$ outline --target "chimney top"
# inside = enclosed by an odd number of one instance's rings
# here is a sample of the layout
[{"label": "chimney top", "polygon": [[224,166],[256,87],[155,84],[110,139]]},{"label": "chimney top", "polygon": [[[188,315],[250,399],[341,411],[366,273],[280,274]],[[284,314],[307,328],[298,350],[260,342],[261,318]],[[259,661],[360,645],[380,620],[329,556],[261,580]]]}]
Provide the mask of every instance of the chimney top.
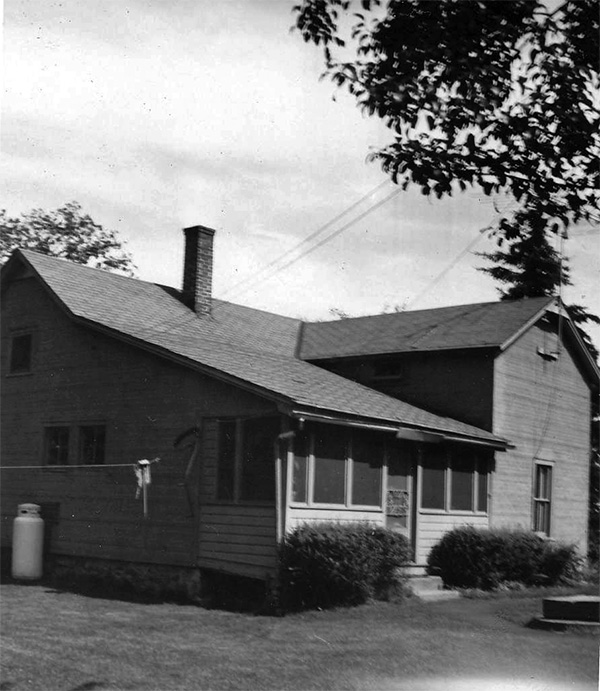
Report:
[{"label": "chimney top", "polygon": [[210,316],[212,308],[212,281],[213,259],[213,238],[215,233],[213,229],[199,225],[183,228],[185,239],[185,244],[182,301],[200,316]]}]

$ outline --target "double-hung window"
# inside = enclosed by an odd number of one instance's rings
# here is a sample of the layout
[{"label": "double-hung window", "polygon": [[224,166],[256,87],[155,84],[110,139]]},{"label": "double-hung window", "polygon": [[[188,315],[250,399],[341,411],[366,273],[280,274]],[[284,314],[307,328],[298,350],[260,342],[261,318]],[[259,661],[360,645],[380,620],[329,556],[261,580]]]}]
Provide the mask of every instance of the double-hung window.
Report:
[{"label": "double-hung window", "polygon": [[58,424],[45,427],[44,432],[43,461],[47,466],[90,465],[102,465],[105,461],[106,426],[98,424],[75,425],[67,424]]},{"label": "double-hung window", "polygon": [[544,463],[536,462],[534,469],[533,504],[533,531],[549,536],[551,528],[552,475],[552,465]]},{"label": "double-hung window", "polygon": [[9,374],[27,374],[31,372],[32,368],[33,342],[33,337],[32,333],[21,333],[12,335],[10,346]]}]

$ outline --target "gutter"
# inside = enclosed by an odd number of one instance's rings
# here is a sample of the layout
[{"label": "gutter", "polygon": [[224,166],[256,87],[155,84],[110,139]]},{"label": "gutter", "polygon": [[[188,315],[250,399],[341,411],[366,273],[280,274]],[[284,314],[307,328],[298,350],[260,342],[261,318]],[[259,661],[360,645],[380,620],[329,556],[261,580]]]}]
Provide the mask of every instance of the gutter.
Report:
[{"label": "gutter", "polygon": [[434,431],[406,425],[389,423],[377,423],[324,414],[291,409],[287,414],[301,422],[305,421],[318,422],[328,424],[336,424],[349,427],[367,429],[375,431],[390,432],[396,433],[396,439],[401,439],[426,443],[458,442],[494,448],[499,451],[504,451],[515,446],[503,439],[499,438],[487,440],[454,434]]}]

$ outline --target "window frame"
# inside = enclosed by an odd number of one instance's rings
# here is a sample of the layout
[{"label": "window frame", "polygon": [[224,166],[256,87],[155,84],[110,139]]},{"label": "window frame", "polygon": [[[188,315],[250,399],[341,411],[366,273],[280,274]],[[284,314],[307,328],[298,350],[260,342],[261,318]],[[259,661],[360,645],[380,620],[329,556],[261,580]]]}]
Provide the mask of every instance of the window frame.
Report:
[{"label": "window frame", "polygon": [[[87,421],[69,422],[61,421],[43,422],[42,427],[41,458],[41,464],[44,468],[54,470],[62,470],[79,466],[101,466],[106,463],[107,435],[108,426],[105,421]],[[103,429],[102,458],[102,463],[83,463],[83,430],[87,428]],[[49,453],[49,438],[50,430],[65,429],[68,435],[67,447],[67,462],[54,464],[48,463]]]},{"label": "window frame", "polygon": [[307,508],[331,510],[378,511],[383,510],[383,505],[385,474],[384,468],[387,464],[387,445],[382,440],[381,449],[381,465],[379,469],[379,504],[356,504],[352,502],[355,465],[353,450],[354,435],[359,431],[370,432],[366,429],[338,426],[344,435],[346,449],[344,461],[344,503],[329,503],[315,500],[316,461],[315,450],[315,437],[318,432],[314,428],[296,432],[307,436],[306,474],[306,499],[302,501],[294,501],[293,497],[294,485],[294,469],[293,464],[296,456],[295,447],[295,438],[291,442],[291,452],[292,466],[290,470],[290,478],[289,507],[294,508]]},{"label": "window frame", "polygon": [[[436,514],[482,516],[489,516],[490,506],[490,492],[492,468],[491,458],[487,458],[473,449],[469,450],[472,464],[471,509],[452,509],[452,488],[454,464],[465,457],[453,452],[452,448],[445,449],[443,454],[444,492],[444,508],[429,508],[423,507],[423,490],[424,486],[423,477],[424,462],[423,457],[423,447],[421,447],[418,464],[418,511],[424,514]],[[481,476],[486,476],[486,507],[484,511],[479,508],[479,485]]]},{"label": "window frame", "polygon": [[[262,419],[277,419],[279,423],[279,429],[281,434],[281,416],[274,414],[261,414],[263,415],[240,416],[222,416],[215,418],[217,439],[216,444],[216,472],[214,484],[213,501],[221,505],[270,505],[276,502],[275,481],[275,460],[276,462],[274,447],[272,459],[273,467],[273,498],[265,499],[248,499],[242,497],[243,479],[243,457],[245,449],[244,434],[244,423],[249,420],[255,421]],[[233,494],[231,498],[223,498],[219,496],[221,459],[221,427],[223,423],[234,423],[235,427],[234,436],[234,455],[232,467],[233,475]],[[277,435],[274,440],[274,444],[279,440]]]},{"label": "window frame", "polygon": [[[552,534],[552,507],[553,499],[554,463],[545,460],[535,459],[533,466],[532,493],[532,530],[539,535],[550,538]],[[543,469],[548,471],[548,497],[539,496],[538,479],[538,471]],[[545,506],[547,510],[547,531],[541,530],[537,524],[537,509],[540,505]]]},{"label": "window frame", "polygon": [[[34,361],[35,335],[33,329],[20,329],[10,333],[10,343],[8,361],[7,376],[11,377],[15,377],[31,375],[34,369]],[[29,342],[28,365],[26,369],[13,369],[13,361],[15,350],[15,341],[20,338],[24,338],[29,337]]]},{"label": "window frame", "polygon": [[[73,465],[70,461],[72,454],[72,425],[64,423],[56,423],[52,424],[46,424],[43,426],[42,445],[42,466],[53,469],[60,468],[67,468]],[[67,436],[66,447],[66,452],[67,458],[66,463],[49,463],[50,451],[51,433],[59,430],[66,431]]]}]

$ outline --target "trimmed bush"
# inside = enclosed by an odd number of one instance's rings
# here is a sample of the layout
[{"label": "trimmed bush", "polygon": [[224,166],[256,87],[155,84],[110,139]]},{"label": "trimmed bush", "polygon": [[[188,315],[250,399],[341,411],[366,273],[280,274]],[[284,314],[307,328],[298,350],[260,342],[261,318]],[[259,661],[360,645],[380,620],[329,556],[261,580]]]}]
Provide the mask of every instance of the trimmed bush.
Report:
[{"label": "trimmed bush", "polygon": [[370,598],[387,599],[401,590],[401,578],[397,569],[410,560],[409,544],[405,537],[383,528],[360,523],[345,524],[321,523],[299,527],[285,538],[280,550],[280,581],[282,606],[288,610],[324,608],[362,604]]},{"label": "trimmed bush", "polygon": [[431,550],[428,560],[429,571],[440,575],[445,585],[449,587],[475,588],[487,590],[494,589],[504,583],[521,583],[525,585],[551,585],[571,579],[576,575],[579,561],[575,547],[554,542],[527,531],[502,529],[482,530],[469,526],[450,530]]}]

